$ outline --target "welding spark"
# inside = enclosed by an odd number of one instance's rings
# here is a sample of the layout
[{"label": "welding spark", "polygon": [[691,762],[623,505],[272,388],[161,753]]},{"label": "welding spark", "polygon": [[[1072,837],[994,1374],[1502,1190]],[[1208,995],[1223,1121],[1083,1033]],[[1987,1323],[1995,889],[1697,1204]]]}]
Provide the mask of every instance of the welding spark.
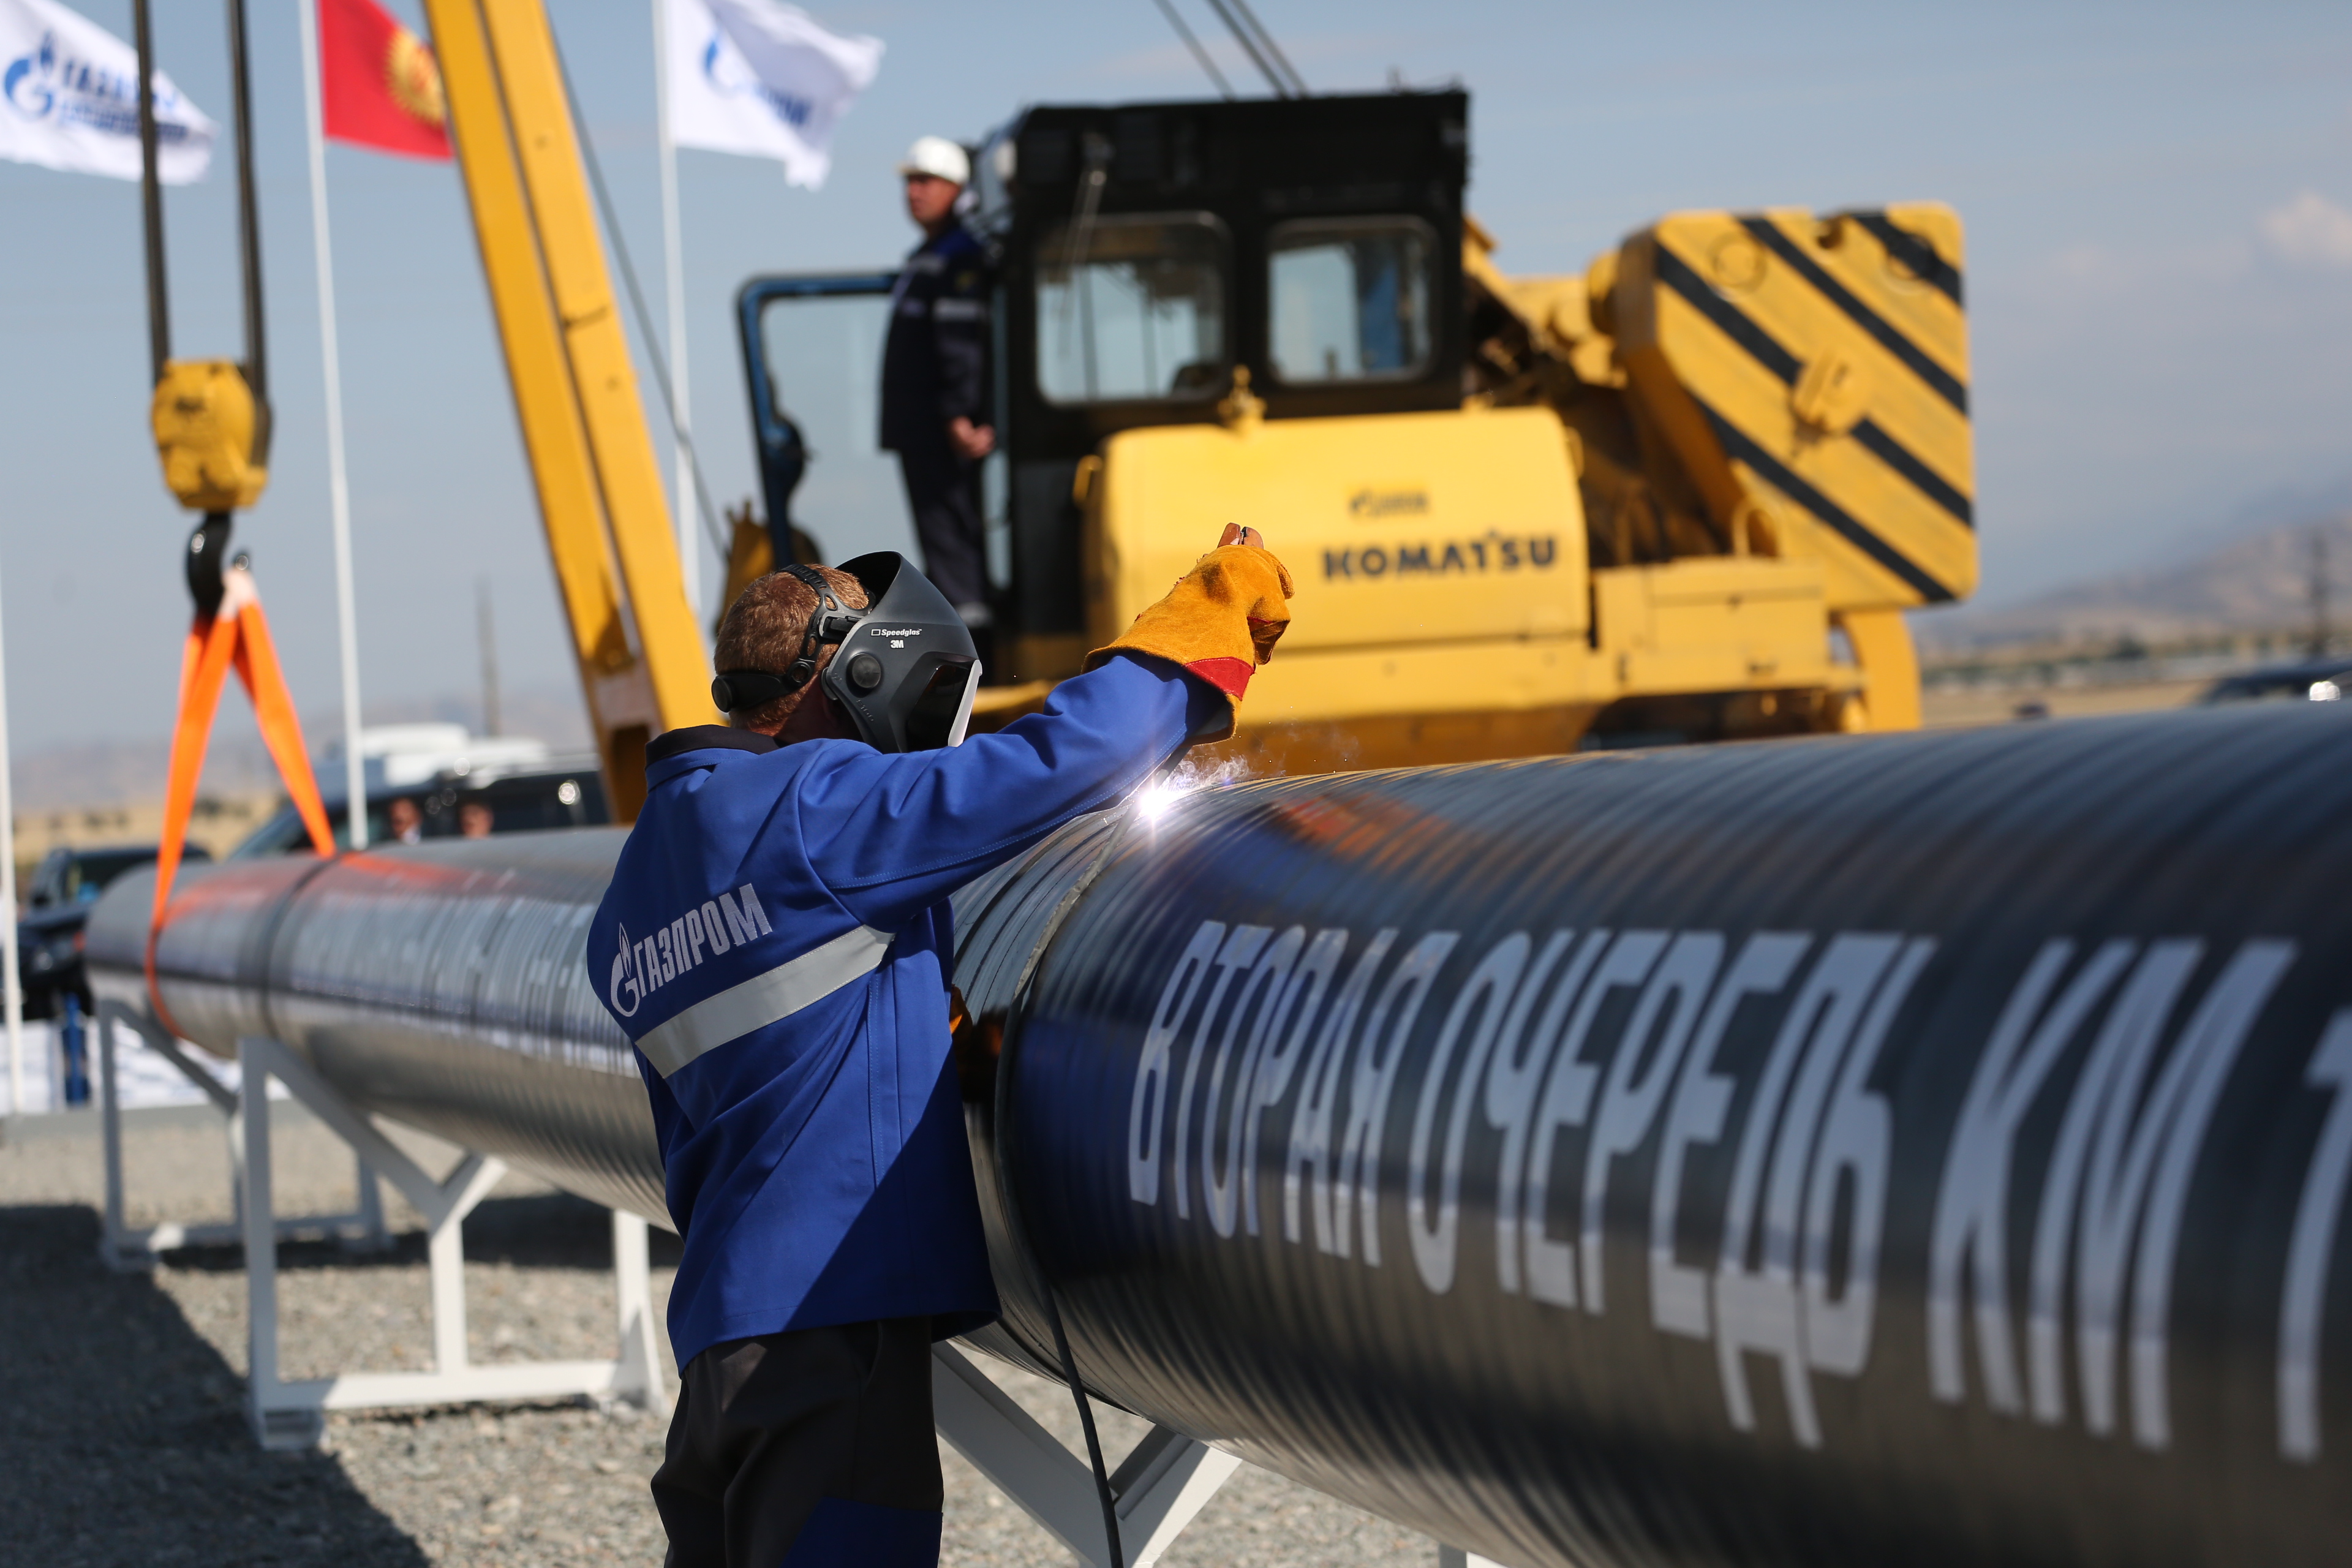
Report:
[{"label": "welding spark", "polygon": [[1171,781],[1164,780],[1152,782],[1137,798],[1136,808],[1139,816],[1147,823],[1156,824],[1186,791]]},{"label": "welding spark", "polygon": [[1250,777],[1248,764],[1241,759],[1229,759],[1204,764],[1187,760],[1175,768],[1152,779],[1133,799],[1134,811],[1143,823],[1155,826],[1185,796],[1203,790],[1228,787]]}]

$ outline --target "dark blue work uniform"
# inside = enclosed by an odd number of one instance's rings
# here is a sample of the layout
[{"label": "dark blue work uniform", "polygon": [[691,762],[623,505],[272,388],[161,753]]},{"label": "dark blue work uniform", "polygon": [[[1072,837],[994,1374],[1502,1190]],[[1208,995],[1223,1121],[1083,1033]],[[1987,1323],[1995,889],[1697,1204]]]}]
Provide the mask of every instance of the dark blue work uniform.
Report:
[{"label": "dark blue work uniform", "polygon": [[[929,1403],[928,1345],[997,1313],[950,1054],[946,977],[953,958],[949,894],[1076,816],[1109,804],[1224,710],[1223,694],[1166,662],[1126,655],[1057,687],[1044,711],[955,748],[887,755],[858,741],[826,739],[779,748],[763,735],[713,727],[672,731],[648,750],[647,797],[589,931],[585,962],[600,998],[635,1045],[665,1163],[667,1205],[685,1243],[667,1314],[683,1386],[668,1458],[654,1483],[677,1563],[857,1562],[889,1568],[936,1561],[940,1486]],[[872,1407],[887,1360],[902,1385],[890,1398],[908,1434],[879,1459],[852,1460],[878,1424]],[[681,1431],[695,1400],[769,1410],[699,1440],[711,1453],[681,1457]],[[812,1403],[851,1412],[833,1440],[813,1426]],[[803,1430],[798,1448],[770,1429]]]},{"label": "dark blue work uniform", "polygon": [[978,464],[956,452],[947,437],[947,423],[960,416],[988,425],[989,300],[992,284],[990,255],[978,238],[960,225],[912,251],[894,289],[883,363],[880,447],[898,453],[927,575],[961,611],[985,602],[986,578]]}]

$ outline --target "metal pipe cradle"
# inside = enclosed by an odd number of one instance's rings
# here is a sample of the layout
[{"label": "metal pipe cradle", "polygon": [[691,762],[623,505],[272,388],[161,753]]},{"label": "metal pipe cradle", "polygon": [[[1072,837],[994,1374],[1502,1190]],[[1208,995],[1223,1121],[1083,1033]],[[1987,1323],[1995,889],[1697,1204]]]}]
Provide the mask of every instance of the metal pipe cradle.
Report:
[{"label": "metal pipe cradle", "polygon": [[[1017,1223],[1057,1295],[1083,1373],[1104,1397],[1316,1488],[1509,1564],[2290,1564],[2341,1562],[2352,1531],[2352,1258],[2340,1238],[2352,1128],[2352,714],[2299,705],[1916,735],[1813,741],[1261,782],[1079,822],[958,896],[959,1065],[1005,1317],[982,1345],[1043,1371],[1050,1341]],[[659,1219],[660,1171],[631,1053],[592,994],[581,944],[622,837],[610,829],[194,868],[158,947],[162,993],[182,1029],[215,1052],[249,1032],[285,1040],[359,1104]],[[137,1003],[149,893],[142,877],[110,890],[89,923],[89,959],[103,993]]]}]

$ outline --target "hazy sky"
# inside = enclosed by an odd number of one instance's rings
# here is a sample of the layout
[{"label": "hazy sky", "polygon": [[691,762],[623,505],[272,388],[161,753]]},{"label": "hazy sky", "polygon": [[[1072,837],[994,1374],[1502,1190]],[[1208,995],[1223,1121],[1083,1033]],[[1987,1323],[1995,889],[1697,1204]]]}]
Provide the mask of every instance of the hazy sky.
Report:
[{"label": "hazy sky", "polygon": [[[1501,237],[1507,271],[1575,271],[1626,232],[1675,207],[1951,202],[1965,218],[1986,599],[2178,552],[2278,498],[2324,489],[2352,472],[2352,8],[2339,5],[1600,5],[1259,0],[1261,14],[1318,91],[1459,80],[1473,93],[1473,208]],[[0,564],[14,736],[20,748],[165,731],[188,609],[178,561],[189,523],[163,490],[152,450],[135,185],[0,163]],[[567,684],[572,673],[456,170],[338,148],[329,152],[354,502],[363,680],[370,703],[472,689],[474,580],[494,581],[509,686]],[[843,126],[828,189],[789,191],[773,163],[682,153],[693,396],[707,474],[727,500],[755,489],[730,302],[751,273],[889,264],[909,243],[890,165],[918,133],[974,138],[1025,102],[1199,96],[1208,86],[1150,0],[1004,5],[818,0],[820,20],[887,41],[879,79]],[[277,433],[269,494],[236,528],[255,560],[299,701],[315,714],[338,702],[319,364],[294,0],[250,0]],[[647,0],[553,0],[556,26],[648,289],[661,289]],[[210,182],[168,197],[178,353],[236,353],[230,165],[220,156]],[[219,0],[158,5],[160,60],[195,101],[226,125],[229,106]],[[131,0],[81,0],[91,19],[128,37]],[[1199,32],[1213,30],[1201,0],[1179,0]]]}]

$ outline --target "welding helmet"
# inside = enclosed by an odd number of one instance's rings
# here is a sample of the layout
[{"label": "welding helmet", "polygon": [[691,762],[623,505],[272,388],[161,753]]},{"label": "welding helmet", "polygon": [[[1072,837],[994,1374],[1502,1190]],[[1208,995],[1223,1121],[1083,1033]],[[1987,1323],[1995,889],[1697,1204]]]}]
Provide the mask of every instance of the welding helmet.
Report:
[{"label": "welding helmet", "polygon": [[[798,658],[784,673],[751,670],[720,672],[712,683],[712,700],[722,710],[738,711],[762,706],[817,679],[822,692],[840,704],[863,739],[880,752],[904,752],[959,745],[964,738],[982,671],[975,644],[963,622],[936,587],[900,555],[885,551],[856,558],[836,568],[859,581],[867,600],[864,610],[843,606],[819,572],[799,564],[782,568],[814,589],[817,597]],[[828,644],[838,649],[818,676],[822,648]]]}]

